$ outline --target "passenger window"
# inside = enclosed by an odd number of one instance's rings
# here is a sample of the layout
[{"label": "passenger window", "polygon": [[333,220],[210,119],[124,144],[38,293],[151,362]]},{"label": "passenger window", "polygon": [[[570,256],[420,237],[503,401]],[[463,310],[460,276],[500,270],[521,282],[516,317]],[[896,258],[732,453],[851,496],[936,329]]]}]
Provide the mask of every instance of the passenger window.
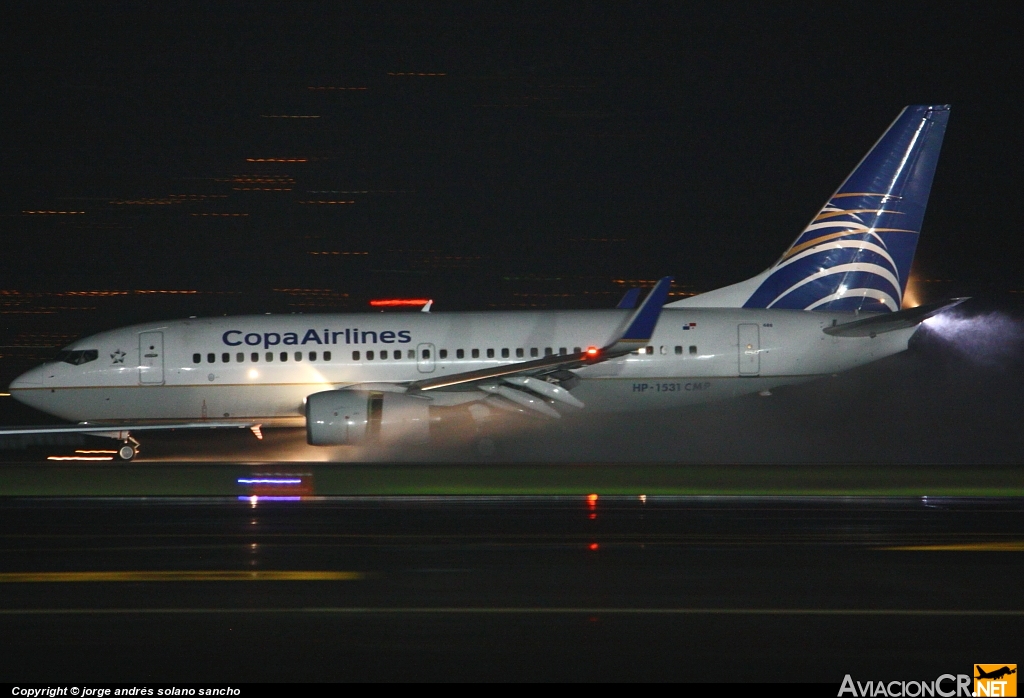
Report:
[{"label": "passenger window", "polygon": [[213,353],[208,353],[207,356],[207,362],[210,363],[215,363],[216,359],[216,355]]},{"label": "passenger window", "polygon": [[501,351],[501,357],[504,358],[509,358],[510,354],[509,353],[509,349],[504,347]]},{"label": "passenger window", "polygon": [[195,353],[192,358],[193,362],[193,363],[197,364],[201,363],[201,354],[197,353]]},{"label": "passenger window", "polygon": [[472,358],[479,358],[479,349],[472,349],[471,354]]},{"label": "passenger window", "polygon": [[675,355],[679,355],[683,354],[683,347],[678,345],[676,346],[675,347]]},{"label": "passenger window", "polygon": [[309,352],[309,360],[312,361],[316,361],[317,359],[317,352],[313,351]]},{"label": "passenger window", "polygon": [[544,351],[545,356],[549,356],[553,355],[553,351],[551,347],[546,347]]},{"label": "passenger window", "polygon": [[395,360],[401,360],[402,358],[402,351],[400,350],[396,350],[393,352],[393,356]]},{"label": "passenger window", "polygon": [[415,351],[414,349],[410,349],[408,350],[407,351],[407,358],[410,359],[415,359]]},{"label": "passenger window", "polygon": [[431,355],[429,349],[426,349],[422,351],[422,358],[425,359],[429,359]]},{"label": "passenger window", "polygon": [[244,362],[245,358],[244,357],[244,353],[240,352],[239,351],[236,355],[236,361],[240,363]]},{"label": "passenger window", "polygon": [[352,354],[352,358],[355,362],[360,360],[360,352],[358,351],[353,351]]},{"label": "passenger window", "polygon": [[463,359],[464,357],[464,351],[463,349],[460,349],[456,350],[456,358],[459,359]]},{"label": "passenger window", "polygon": [[386,350],[381,350],[380,353],[380,359],[385,360],[388,358],[388,351]]},{"label": "passenger window", "polygon": [[302,359],[302,352],[300,351],[296,351],[298,352],[294,352],[294,355],[295,361],[301,361]]},{"label": "passenger window", "polygon": [[221,359],[223,363],[229,363],[230,361],[230,354],[226,352],[222,354]]},{"label": "passenger window", "polygon": [[653,346],[647,346],[646,349],[646,353],[651,356],[654,352],[654,350]]},{"label": "passenger window", "polygon": [[280,361],[285,362],[289,361],[288,360],[288,354],[289,353],[281,351],[283,352],[280,352]]},{"label": "passenger window", "polygon": [[332,359],[332,353],[329,351],[325,351],[323,354],[323,360],[327,362],[331,361]]},{"label": "passenger window", "polygon": [[373,350],[369,350],[367,351],[366,352],[366,358],[369,362],[370,361],[374,360],[374,352]]},{"label": "passenger window", "polygon": [[494,358],[495,354],[493,348],[488,348],[487,351],[487,358]]},{"label": "passenger window", "polygon": [[272,362],[274,356],[273,352],[266,352],[265,358],[267,362]]},{"label": "passenger window", "polygon": [[517,348],[516,351],[516,357],[519,358],[523,358],[524,356],[524,349],[522,348]]},{"label": "passenger window", "polygon": [[250,357],[252,362],[254,362],[254,363],[259,361],[259,355],[257,352],[253,352]]},{"label": "passenger window", "polygon": [[690,347],[689,345],[689,354],[692,355],[696,355],[697,353],[697,348],[695,345],[691,345]]},{"label": "passenger window", "polygon": [[447,359],[448,352],[446,349],[442,349],[440,350],[439,351],[439,358],[443,359]]},{"label": "passenger window", "polygon": [[530,356],[533,357],[537,357],[539,356],[539,352],[538,348],[534,347],[533,346],[530,350]]},{"label": "passenger window", "polygon": [[659,354],[664,355],[667,353],[666,347],[664,345],[660,345],[662,346],[659,346]]}]

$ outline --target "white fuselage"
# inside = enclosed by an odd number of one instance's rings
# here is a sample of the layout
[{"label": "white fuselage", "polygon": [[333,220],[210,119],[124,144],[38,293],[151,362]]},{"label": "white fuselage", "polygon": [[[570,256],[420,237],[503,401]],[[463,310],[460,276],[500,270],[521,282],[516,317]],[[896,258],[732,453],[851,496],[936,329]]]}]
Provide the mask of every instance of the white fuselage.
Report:
[{"label": "white fuselage", "polygon": [[[264,315],[195,319],[145,324],[104,332],[75,342],[68,351],[96,351],[97,358],[82,363],[50,362],[25,373],[11,384],[15,398],[42,411],[73,421],[236,419],[302,425],[304,399],[312,393],[370,383],[398,384],[604,345],[626,322],[631,310],[591,310],[320,315]],[[591,410],[639,410],[705,402],[834,373],[905,350],[916,327],[865,338],[830,337],[822,328],[854,319],[853,314],[776,310],[665,307],[647,350],[575,370],[580,381],[571,392]],[[429,393],[435,405],[446,406],[487,398],[488,394],[470,385]]]}]

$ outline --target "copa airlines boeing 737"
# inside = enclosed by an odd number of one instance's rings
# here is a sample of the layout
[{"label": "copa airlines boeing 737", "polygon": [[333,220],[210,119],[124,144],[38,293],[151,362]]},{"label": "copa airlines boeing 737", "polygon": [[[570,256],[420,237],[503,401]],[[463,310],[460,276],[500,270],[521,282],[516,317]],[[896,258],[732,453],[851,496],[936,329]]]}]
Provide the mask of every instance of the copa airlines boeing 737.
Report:
[{"label": "copa airlines boeing 737", "polygon": [[0,434],[75,432],[108,436],[122,441],[121,458],[134,457],[138,433],[158,429],[249,427],[304,425],[312,445],[354,444],[374,440],[418,441],[427,437],[431,414],[462,405],[479,417],[495,407],[558,418],[564,410],[640,410],[698,403],[765,390],[841,371],[903,351],[921,321],[960,300],[900,310],[949,113],[948,105],[907,107],[781,257],[768,270],[744,282],[664,305],[672,278],[663,278],[636,308],[636,294],[628,294],[618,308],[605,310],[321,315],[262,315],[156,322],[100,333],[72,343],[51,361],[20,375],[10,386],[11,395],[23,403],[75,423],[64,426],[0,430]]}]

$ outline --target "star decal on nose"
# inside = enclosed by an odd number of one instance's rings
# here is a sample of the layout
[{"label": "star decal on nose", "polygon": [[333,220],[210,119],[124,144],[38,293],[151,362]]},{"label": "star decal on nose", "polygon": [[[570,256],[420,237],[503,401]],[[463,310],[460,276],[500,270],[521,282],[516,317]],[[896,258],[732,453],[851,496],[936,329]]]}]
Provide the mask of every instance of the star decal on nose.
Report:
[{"label": "star decal on nose", "polygon": [[112,360],[113,364],[123,364],[125,359],[126,353],[119,349],[110,355]]}]

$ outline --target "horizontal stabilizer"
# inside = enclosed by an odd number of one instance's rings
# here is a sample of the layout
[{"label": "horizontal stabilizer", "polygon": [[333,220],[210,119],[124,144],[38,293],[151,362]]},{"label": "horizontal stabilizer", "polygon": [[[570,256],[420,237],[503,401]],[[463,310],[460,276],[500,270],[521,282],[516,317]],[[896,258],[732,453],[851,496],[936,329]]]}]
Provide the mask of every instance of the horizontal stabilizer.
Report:
[{"label": "horizontal stabilizer", "polygon": [[924,305],[891,313],[886,313],[851,322],[824,328],[825,333],[833,336],[846,337],[865,337],[910,328],[947,309],[957,306],[969,298],[964,297]]}]

